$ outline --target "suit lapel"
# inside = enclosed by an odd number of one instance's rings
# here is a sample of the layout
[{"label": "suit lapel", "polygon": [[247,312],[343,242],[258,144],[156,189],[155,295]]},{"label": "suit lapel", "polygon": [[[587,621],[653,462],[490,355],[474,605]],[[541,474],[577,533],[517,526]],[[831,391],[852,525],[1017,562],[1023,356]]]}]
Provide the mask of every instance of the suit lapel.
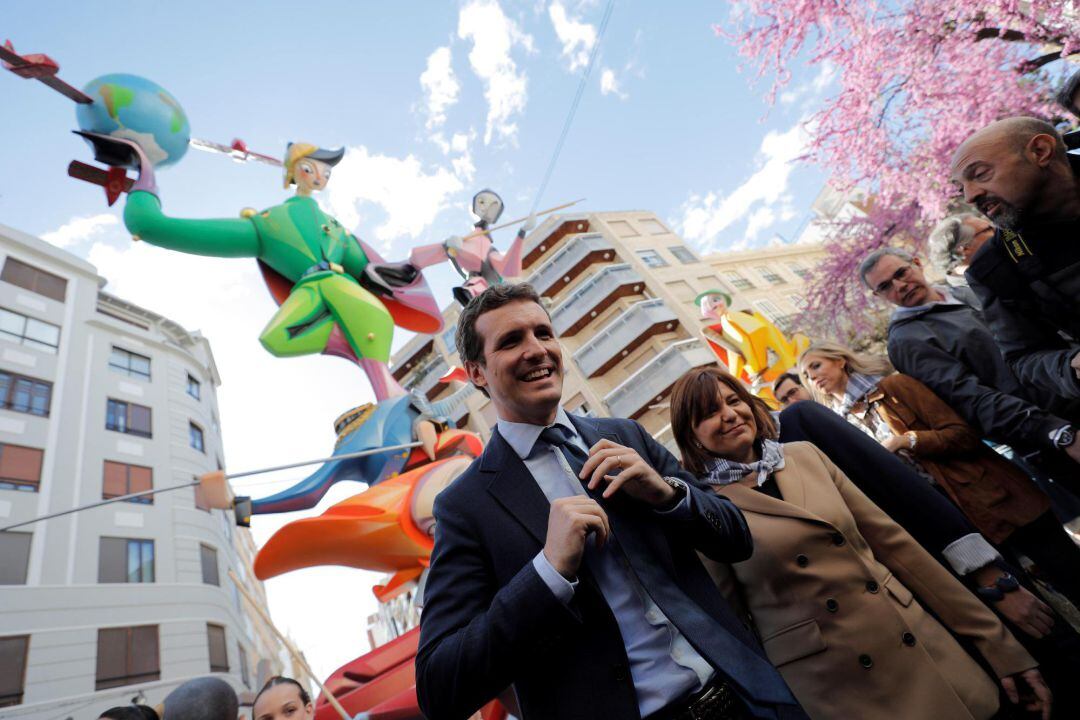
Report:
[{"label": "suit lapel", "polygon": [[480,470],[491,475],[488,490],[499,504],[503,506],[542,546],[545,541],[547,524],[550,505],[526,466],[496,429],[482,457]]},{"label": "suit lapel", "polygon": [[805,509],[806,494],[801,473],[792,464],[775,473],[774,477],[785,500],[779,500],[767,494],[738,483],[733,483],[720,488],[720,492],[730,498],[740,509],[761,514],[796,518],[813,522],[822,523],[827,522]]}]

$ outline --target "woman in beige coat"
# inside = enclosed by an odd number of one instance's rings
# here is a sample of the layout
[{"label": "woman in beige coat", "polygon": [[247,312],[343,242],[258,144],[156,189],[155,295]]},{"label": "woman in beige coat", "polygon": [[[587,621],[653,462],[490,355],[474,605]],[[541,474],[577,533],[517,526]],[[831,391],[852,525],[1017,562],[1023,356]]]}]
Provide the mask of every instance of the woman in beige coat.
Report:
[{"label": "woman in beige coat", "polygon": [[[752,557],[732,567],[737,589],[767,652],[806,712],[816,720],[855,718],[869,720],[986,720],[1000,709],[996,684],[948,633],[968,638],[994,671],[1012,701],[1028,689],[1025,705],[1049,718],[1051,698],[1033,660],[985,606],[927,553],[910,535],[870,501],[812,443],[779,444],[769,411],[731,375],[715,368],[699,368],[678,380],[671,394],[672,429],[687,468],[742,509],[755,543]],[[924,604],[941,619],[940,623],[923,608]]]}]

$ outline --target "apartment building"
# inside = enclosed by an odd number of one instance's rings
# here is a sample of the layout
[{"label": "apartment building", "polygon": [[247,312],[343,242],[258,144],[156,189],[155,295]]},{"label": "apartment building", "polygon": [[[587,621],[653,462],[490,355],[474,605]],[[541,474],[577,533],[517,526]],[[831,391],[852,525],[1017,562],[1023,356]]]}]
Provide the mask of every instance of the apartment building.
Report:
[{"label": "apartment building", "polygon": [[[245,695],[261,678],[282,670],[284,657],[275,638],[246,604],[229,576],[230,569],[265,606],[265,592],[251,569],[256,548],[248,530],[235,527],[231,514],[208,508],[193,487],[91,509],[0,533],[0,716],[7,718],[85,718],[137,698],[154,706],[185,679],[213,674],[224,678]],[[216,390],[220,381],[208,340],[173,321],[104,292],[105,281],[90,264],[25,233],[0,225],[0,527],[112,497],[181,484],[224,465]]]},{"label": "apartment building", "polygon": [[[565,367],[564,404],[568,410],[588,415],[635,418],[660,441],[671,445],[666,399],[674,381],[687,370],[715,362],[715,357],[701,339],[702,320],[693,299],[704,290],[721,289],[732,295],[735,309],[755,309],[787,328],[800,308],[802,285],[823,253],[819,245],[791,245],[701,257],[654,214],[644,211],[569,214],[548,217],[525,241],[522,279],[532,283],[547,302],[555,329],[563,342]],[[462,364],[453,340],[460,306],[454,302],[445,310],[446,330],[438,337],[416,336],[393,357],[393,373],[406,387],[418,389],[434,400],[452,391],[438,380],[453,366]],[[496,421],[493,405],[478,392],[450,420],[487,438]]]}]

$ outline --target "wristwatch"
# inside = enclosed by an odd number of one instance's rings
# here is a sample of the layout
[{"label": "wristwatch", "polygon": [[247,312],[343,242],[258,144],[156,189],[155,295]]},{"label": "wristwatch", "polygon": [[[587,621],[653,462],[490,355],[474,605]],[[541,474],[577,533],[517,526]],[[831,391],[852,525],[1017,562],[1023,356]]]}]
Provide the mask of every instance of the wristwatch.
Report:
[{"label": "wristwatch", "polygon": [[917,437],[915,431],[908,431],[904,433],[908,440],[908,450],[914,451],[917,443]]},{"label": "wristwatch", "polygon": [[1076,438],[1076,430],[1070,425],[1065,425],[1050,433],[1050,439],[1058,450],[1063,450],[1072,445]]},{"label": "wristwatch", "polygon": [[685,482],[677,478],[662,475],[662,479],[674,490],[675,494],[672,500],[666,505],[665,509],[671,509],[677,506],[687,494],[687,488]]},{"label": "wristwatch", "polygon": [[986,587],[980,587],[976,589],[977,594],[983,598],[994,602],[998,602],[1004,599],[1005,594],[1017,591],[1020,586],[1016,578],[1008,572],[997,578],[992,586]]}]

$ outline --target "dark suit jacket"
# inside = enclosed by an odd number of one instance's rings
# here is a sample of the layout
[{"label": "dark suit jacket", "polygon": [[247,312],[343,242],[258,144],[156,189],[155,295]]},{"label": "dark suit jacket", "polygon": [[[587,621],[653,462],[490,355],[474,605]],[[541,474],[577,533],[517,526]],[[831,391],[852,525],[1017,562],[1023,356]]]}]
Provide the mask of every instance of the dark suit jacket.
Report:
[{"label": "dark suit jacket", "polygon": [[[417,692],[421,709],[429,720],[464,718],[513,683],[525,720],[538,718],[636,720],[640,712],[618,624],[586,567],[580,568],[578,589],[568,606],[558,600],[535,571],[531,561],[543,548],[550,505],[523,462],[496,431],[482,456],[435,499],[435,544],[424,595],[420,644],[416,660]],[[665,517],[623,495],[602,502],[620,544],[639,580],[660,608],[704,658],[728,678],[757,718],[805,717],[749,629],[740,622],[716,590],[694,549],[721,562],[737,562],[752,554],[752,542],[740,512],[730,502],[702,488],[680,469],[674,457],[631,420],[570,418],[589,446],[605,437],[634,449],[662,475],[683,478],[689,486],[692,515],[690,520]]]},{"label": "dark suit jacket", "polygon": [[804,441],[813,443],[865,494],[909,533],[929,552],[940,560],[942,550],[959,538],[977,531],[959,509],[902,461],[865,434],[852,426],[834,411],[816,402],[804,401],[785,409],[780,415],[780,442],[785,443]]}]

